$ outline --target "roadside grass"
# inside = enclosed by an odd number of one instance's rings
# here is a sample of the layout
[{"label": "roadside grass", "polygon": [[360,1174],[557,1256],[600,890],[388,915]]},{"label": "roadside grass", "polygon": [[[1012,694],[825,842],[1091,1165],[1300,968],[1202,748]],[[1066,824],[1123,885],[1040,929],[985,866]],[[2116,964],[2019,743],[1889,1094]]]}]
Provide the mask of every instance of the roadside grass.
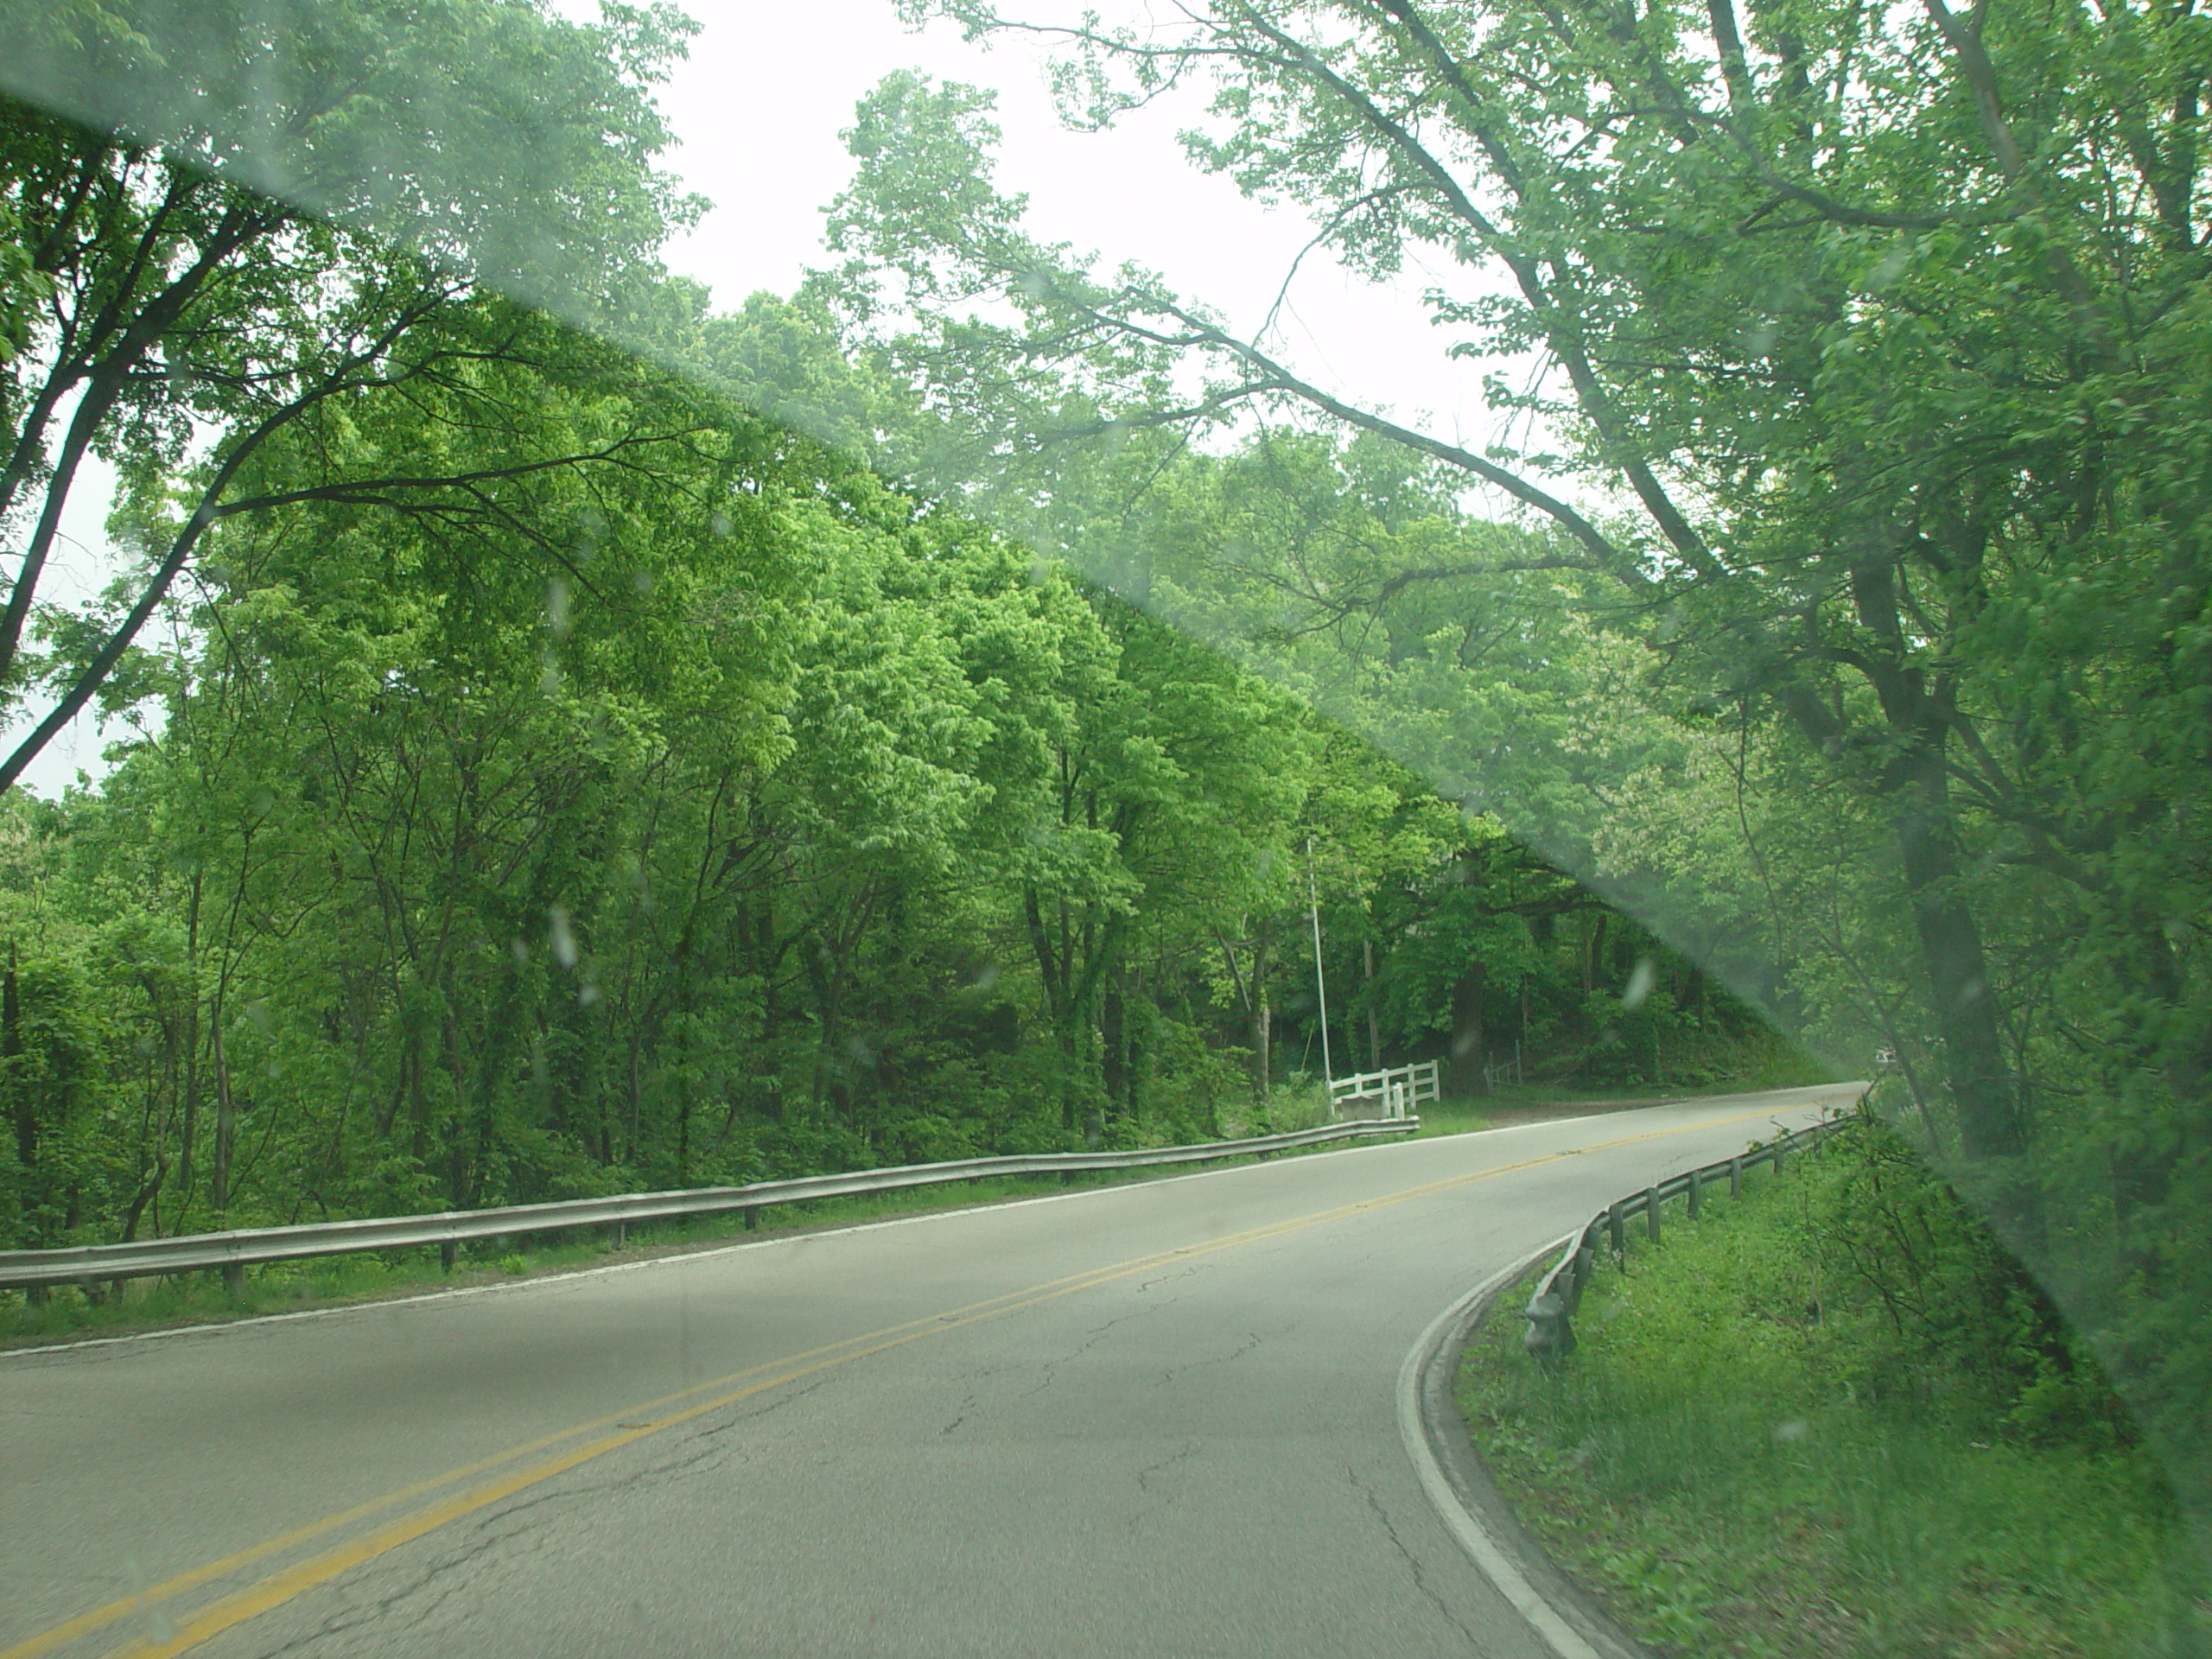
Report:
[{"label": "roadside grass", "polygon": [[[1519,1517],[1562,1567],[1659,1653],[1764,1659],[2010,1659],[2028,1655],[2116,1659],[2206,1653],[2205,1583],[2156,1461],[2123,1433],[2040,1435],[1990,1418],[1941,1368],[1901,1376],[1891,1340],[1836,1283],[1823,1284],[1808,1230],[1828,1211],[1845,1160],[1820,1155],[1755,1183],[1739,1203],[1713,1202],[1694,1225],[1674,1211],[1663,1249],[1633,1242],[1625,1267],[1600,1268],[1575,1320],[1579,1348],[1553,1376],[1524,1354],[1520,1310],[1541,1268],[1503,1297],[1466,1346],[1458,1398],[1476,1445]],[[1869,1353],[1889,1374],[1879,1389],[1867,1386]]]}]

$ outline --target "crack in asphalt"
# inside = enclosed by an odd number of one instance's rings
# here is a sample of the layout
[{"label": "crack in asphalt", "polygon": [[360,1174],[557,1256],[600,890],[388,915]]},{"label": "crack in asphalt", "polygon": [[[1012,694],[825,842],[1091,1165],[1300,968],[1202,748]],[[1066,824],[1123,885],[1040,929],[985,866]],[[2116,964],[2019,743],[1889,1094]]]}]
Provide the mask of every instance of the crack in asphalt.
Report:
[{"label": "crack in asphalt", "polygon": [[1200,1450],[1199,1442],[1193,1440],[1185,1445],[1180,1450],[1139,1471],[1135,1478],[1140,1491],[1149,1491],[1151,1478],[1162,1471],[1190,1459]]},{"label": "crack in asphalt", "polygon": [[1168,1386],[1177,1377],[1187,1372],[1231,1363],[1255,1351],[1268,1338],[1283,1336],[1295,1328],[1295,1325],[1283,1326],[1264,1334],[1255,1332],[1247,1332],[1243,1342],[1228,1353],[1165,1369],[1154,1387]]},{"label": "crack in asphalt", "polygon": [[1114,1328],[1149,1313],[1173,1306],[1176,1299],[1171,1298],[1119,1316],[1090,1330],[1084,1339],[1075,1350],[1056,1359],[1045,1361],[1043,1380],[1027,1392],[1027,1397],[1044,1391],[1055,1381],[1060,1369],[1078,1360]]},{"label": "crack in asphalt", "polygon": [[938,1431],[941,1436],[948,1436],[964,1425],[979,1406],[982,1383],[1004,1376],[1010,1370],[1027,1368],[992,1364],[968,1367],[959,1380],[969,1384],[950,1420]]},{"label": "crack in asphalt", "polygon": [[702,1436],[717,1435],[741,1424],[757,1421],[828,1387],[836,1379],[833,1374],[816,1376],[802,1387],[752,1402],[743,1402],[721,1422],[712,1422],[696,1432]]},{"label": "crack in asphalt", "polygon": [[1200,1271],[1200,1263],[1181,1263],[1152,1277],[1138,1281],[1132,1287],[1136,1294],[1141,1294],[1159,1285],[1194,1276]]},{"label": "crack in asphalt", "polygon": [[372,1624],[382,1648],[392,1630],[427,1629],[453,1597],[470,1592],[467,1569],[490,1554],[518,1545],[530,1551],[543,1547],[547,1522],[557,1519],[557,1510],[615,1494],[648,1490],[737,1461],[749,1461],[743,1448],[720,1441],[722,1434],[760,1419],[830,1384],[825,1376],[783,1395],[734,1411],[721,1421],[691,1426],[691,1432],[667,1446],[682,1452],[625,1472],[518,1495],[466,1528],[467,1541],[440,1550],[382,1592],[336,1611],[302,1633],[264,1651],[272,1658],[334,1638],[346,1637]]},{"label": "crack in asphalt", "polygon": [[1438,1591],[1429,1584],[1421,1561],[1400,1535],[1390,1516],[1374,1491],[1363,1481],[1356,1470],[1347,1466],[1346,1474],[1351,1484],[1360,1492],[1383,1529],[1390,1543],[1404,1560],[1415,1587],[1436,1607],[1441,1616],[1464,1636],[1472,1649],[1480,1652],[1482,1646],[1472,1630],[1452,1611]]},{"label": "crack in asphalt", "polygon": [[949,1436],[963,1425],[968,1419],[969,1413],[977,1405],[978,1398],[976,1391],[970,1390],[963,1397],[955,1410],[953,1420],[938,1430],[940,1436]]},{"label": "crack in asphalt", "polygon": [[[1151,1495],[1153,1480],[1166,1471],[1187,1461],[1201,1451],[1200,1442],[1193,1440],[1172,1454],[1139,1470],[1135,1478],[1140,1494]],[[1158,1502],[1138,1508],[1128,1518],[1126,1528],[1128,1534],[1135,1535],[1148,1519],[1162,1513],[1174,1503],[1177,1497],[1172,1492],[1161,1497]]]},{"label": "crack in asphalt", "polygon": [[270,1656],[304,1650],[312,1646],[351,1637],[365,1626],[373,1625],[378,1647],[387,1644],[393,1631],[427,1628],[448,1602],[467,1588],[455,1575],[474,1562],[535,1529],[526,1526],[512,1534],[480,1526],[473,1541],[447,1549],[407,1574],[404,1581],[338,1610],[299,1635],[262,1651]]}]

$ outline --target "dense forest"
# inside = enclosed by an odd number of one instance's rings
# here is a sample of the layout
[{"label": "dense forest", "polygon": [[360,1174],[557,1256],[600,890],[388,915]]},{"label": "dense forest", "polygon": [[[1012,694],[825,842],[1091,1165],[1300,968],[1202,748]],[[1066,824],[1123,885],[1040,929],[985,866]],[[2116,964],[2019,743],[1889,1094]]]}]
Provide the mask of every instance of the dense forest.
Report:
[{"label": "dense forest", "polygon": [[[1694,1084],[1758,1068],[1774,1045],[1748,1008],[1635,923],[1282,689],[950,503],[889,484],[860,456],[754,412],[764,353],[809,358],[851,391],[867,373],[779,302],[720,318],[647,260],[676,212],[639,169],[631,286],[654,303],[662,366],[452,273],[150,153],[12,104],[5,112],[17,275],[15,504],[37,560],[87,452],[119,468],[117,528],[149,556],[92,613],[34,607],[12,638],[19,694],[90,692],[115,721],[114,770],[58,802],[13,794],[0,823],[0,1081],[10,1128],[8,1242],[24,1246],[728,1181],[995,1152],[1194,1140],[1313,1109],[1322,1061],[1310,925],[1318,906],[1340,1071],[1439,1056],[1461,1094],[1506,1055],[1560,1078]],[[576,31],[575,74],[605,78],[606,41]],[[40,424],[76,409],[49,460]]]},{"label": "dense forest", "polygon": [[[2212,37],[2185,6],[1874,11],[1834,0],[1663,9],[1255,3],[1161,37],[1086,22],[1052,34],[1069,119],[1101,127],[1175,87],[1211,98],[1192,162],[1313,216],[1320,246],[1378,279],[1422,258],[1467,277],[1430,303],[1453,353],[1543,371],[1485,387],[1527,439],[1474,450],[1311,379],[1154,276],[1035,238],[995,184],[989,95],[899,74],[862,102],[823,268],[798,291],[718,315],[658,254],[697,208],[663,175],[652,89],[685,33],[673,13],[613,8],[590,27],[497,0],[457,1],[403,23],[373,3],[307,9],[282,50],[118,2],[19,42],[0,125],[0,465],[13,582],[0,623],[0,683],[36,725],[0,781],[89,705],[138,733],[96,790],[6,805],[0,1075],[14,1131],[6,1224],[19,1243],[592,1192],[981,1150],[1201,1135],[1266,1119],[1287,1077],[1318,1069],[1300,931],[1313,883],[1344,1052],[1452,1058],[1464,1087],[1508,1043],[1591,1077],[1712,1081],[1763,1053],[1764,1019],[1854,1070],[1888,1056],[1882,1105],[2028,1265],[2170,1446],[2189,1444],[2212,1385],[2207,781],[2212,779],[2211,359],[2201,106]],[[89,457],[118,470],[115,532],[137,556],[99,606],[58,606],[39,586]],[[1026,23],[951,0],[912,7],[988,36]]]},{"label": "dense forest", "polygon": [[[0,870],[16,1237],[28,1243],[706,1183],[1000,1151],[1198,1139],[1267,1119],[1284,1073],[1319,1073],[1307,885],[1320,893],[1339,1070],[1440,1054],[1468,1093],[1498,1045],[1594,1079],[1703,1080],[1762,1045],[1748,1013],[1621,916],[1290,698],[1103,592],[723,407],[631,499],[602,486],[505,504],[501,519],[569,531],[556,560],[532,559],[444,518],[308,503],[213,537],[173,647],[133,658],[147,728],[97,791],[15,805]],[[1638,964],[1667,978],[1623,1006]]]}]

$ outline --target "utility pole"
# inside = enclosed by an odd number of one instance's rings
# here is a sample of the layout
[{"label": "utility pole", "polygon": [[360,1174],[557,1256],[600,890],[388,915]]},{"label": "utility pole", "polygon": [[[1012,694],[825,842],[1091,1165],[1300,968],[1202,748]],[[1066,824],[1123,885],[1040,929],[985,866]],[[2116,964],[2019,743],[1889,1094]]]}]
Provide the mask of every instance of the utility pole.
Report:
[{"label": "utility pole", "polygon": [[1318,888],[1315,881],[1312,837],[1306,839],[1309,880],[1309,893],[1321,1041],[1324,1052],[1325,1081],[1333,1081],[1333,1071],[1330,1055],[1328,1016],[1325,998],[1325,986],[1322,966],[1321,935],[1318,910]]}]

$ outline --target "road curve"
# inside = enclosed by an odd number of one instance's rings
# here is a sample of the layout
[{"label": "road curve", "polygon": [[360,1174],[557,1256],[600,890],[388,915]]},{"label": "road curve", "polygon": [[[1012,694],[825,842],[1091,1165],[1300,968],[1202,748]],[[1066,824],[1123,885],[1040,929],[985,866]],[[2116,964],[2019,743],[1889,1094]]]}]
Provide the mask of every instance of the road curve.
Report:
[{"label": "road curve", "polygon": [[0,1357],[0,1659],[106,1655],[496,1656],[980,1655],[1453,1655],[1544,1659],[1547,1652],[1432,1508],[1402,1442],[1395,1399],[1402,1362],[1438,1313],[1475,1283],[1625,1193],[1850,1097],[1839,1087],[1714,1099],[1428,1141],[1348,1149],[1138,1185],[754,1243],[625,1268],[332,1313]]}]

